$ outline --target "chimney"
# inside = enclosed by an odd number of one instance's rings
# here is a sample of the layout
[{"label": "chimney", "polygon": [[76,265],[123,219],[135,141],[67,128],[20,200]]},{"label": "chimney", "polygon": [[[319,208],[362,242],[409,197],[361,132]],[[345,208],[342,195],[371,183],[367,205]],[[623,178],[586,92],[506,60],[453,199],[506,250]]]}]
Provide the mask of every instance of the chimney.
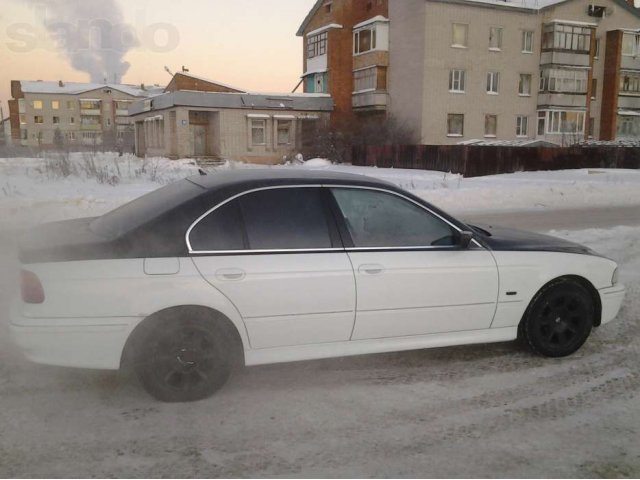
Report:
[{"label": "chimney", "polygon": [[60,80],[58,84],[61,88],[65,86],[62,80]]}]

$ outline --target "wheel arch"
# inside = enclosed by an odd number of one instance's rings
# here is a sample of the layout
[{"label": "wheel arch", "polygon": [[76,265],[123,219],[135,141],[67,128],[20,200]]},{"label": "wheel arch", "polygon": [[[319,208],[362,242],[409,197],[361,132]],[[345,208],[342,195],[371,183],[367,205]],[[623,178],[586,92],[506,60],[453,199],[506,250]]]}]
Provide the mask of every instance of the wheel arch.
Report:
[{"label": "wheel arch", "polygon": [[601,325],[602,306],[599,292],[591,282],[584,277],[577,275],[563,275],[550,280],[537,290],[531,299],[525,311],[522,316],[518,325],[521,326],[529,313],[539,295],[553,284],[561,283],[564,281],[572,281],[580,285],[588,291],[594,303],[595,315],[593,326],[597,327]]},{"label": "wheel arch", "polygon": [[134,358],[134,353],[138,347],[145,333],[156,323],[160,320],[168,318],[172,318],[186,313],[203,315],[210,321],[213,327],[220,330],[232,344],[233,364],[244,366],[245,362],[244,353],[244,345],[242,337],[236,326],[226,315],[215,309],[207,306],[199,305],[180,305],[162,309],[151,314],[145,318],[135,327],[126,340],[121,356],[120,363],[120,368],[127,368],[132,365]]}]

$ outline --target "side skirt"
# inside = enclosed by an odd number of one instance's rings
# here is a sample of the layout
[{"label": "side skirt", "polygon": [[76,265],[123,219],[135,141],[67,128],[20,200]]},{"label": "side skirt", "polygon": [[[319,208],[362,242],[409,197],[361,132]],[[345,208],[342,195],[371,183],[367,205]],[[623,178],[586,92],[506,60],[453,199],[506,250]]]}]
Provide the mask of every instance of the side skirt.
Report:
[{"label": "side skirt", "polygon": [[247,366],[308,360],[377,353],[382,353],[461,345],[511,341],[517,339],[517,326],[491,329],[443,333],[417,336],[361,340],[271,348],[246,350],[245,355],[245,362]]}]

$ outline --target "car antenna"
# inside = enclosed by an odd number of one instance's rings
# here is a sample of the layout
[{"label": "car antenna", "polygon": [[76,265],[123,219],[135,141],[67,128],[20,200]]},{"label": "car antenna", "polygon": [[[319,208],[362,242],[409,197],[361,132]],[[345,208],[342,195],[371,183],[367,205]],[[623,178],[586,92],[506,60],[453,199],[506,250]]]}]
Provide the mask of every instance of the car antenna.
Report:
[{"label": "car antenna", "polygon": [[200,168],[199,167],[198,171],[201,177],[202,176],[206,176],[207,174],[207,172]]}]

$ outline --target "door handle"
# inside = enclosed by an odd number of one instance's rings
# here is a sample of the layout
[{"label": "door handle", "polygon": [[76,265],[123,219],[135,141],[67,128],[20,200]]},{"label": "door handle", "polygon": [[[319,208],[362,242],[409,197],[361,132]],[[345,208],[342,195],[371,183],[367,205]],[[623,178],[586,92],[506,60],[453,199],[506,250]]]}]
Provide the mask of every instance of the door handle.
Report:
[{"label": "door handle", "polygon": [[374,264],[364,264],[366,265],[361,265],[358,270],[359,272],[363,274],[374,275],[380,274],[384,272],[384,268],[382,265]]},{"label": "door handle", "polygon": [[240,269],[221,269],[216,271],[215,275],[219,280],[226,281],[238,281],[243,279],[247,275],[244,271]]}]

